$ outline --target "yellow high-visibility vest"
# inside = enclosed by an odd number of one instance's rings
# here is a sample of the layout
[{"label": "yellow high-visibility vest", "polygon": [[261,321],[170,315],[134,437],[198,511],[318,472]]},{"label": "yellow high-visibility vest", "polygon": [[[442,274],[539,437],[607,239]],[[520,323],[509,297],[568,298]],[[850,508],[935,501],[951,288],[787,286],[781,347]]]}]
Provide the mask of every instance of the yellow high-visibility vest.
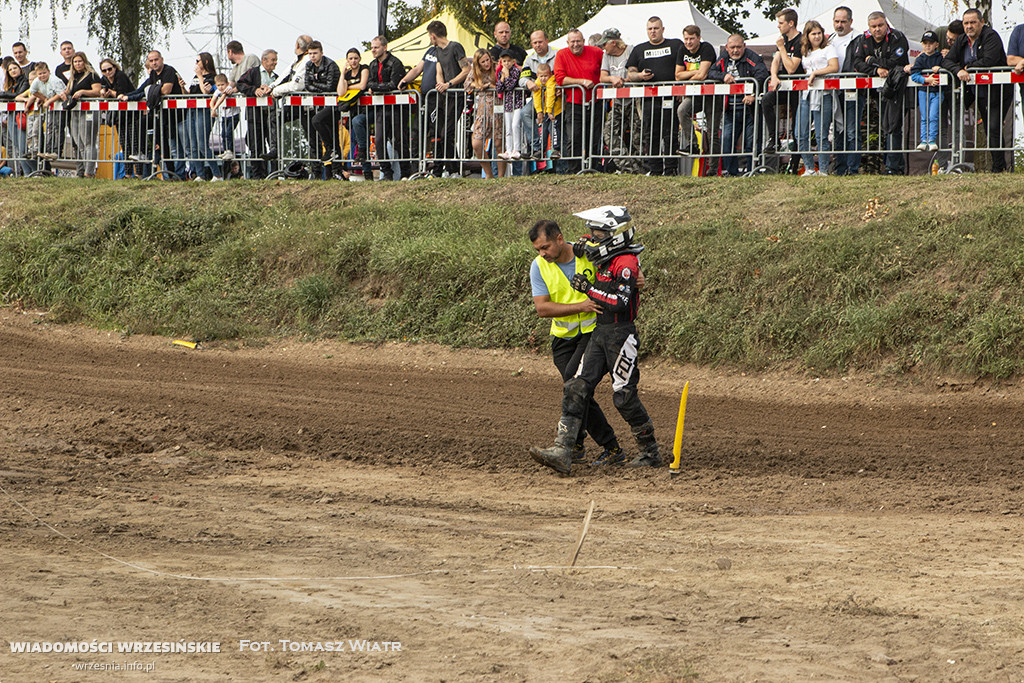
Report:
[{"label": "yellow high-visibility vest", "polygon": [[[555,303],[564,304],[573,304],[585,301],[588,297],[572,288],[568,279],[557,263],[549,262],[539,255],[536,259],[541,275],[548,289],[550,300]],[[562,338],[570,338],[582,333],[592,332],[596,326],[596,313],[588,312],[553,318],[550,330],[551,335]],[[576,257],[576,272],[595,272],[594,266],[588,259]]]}]

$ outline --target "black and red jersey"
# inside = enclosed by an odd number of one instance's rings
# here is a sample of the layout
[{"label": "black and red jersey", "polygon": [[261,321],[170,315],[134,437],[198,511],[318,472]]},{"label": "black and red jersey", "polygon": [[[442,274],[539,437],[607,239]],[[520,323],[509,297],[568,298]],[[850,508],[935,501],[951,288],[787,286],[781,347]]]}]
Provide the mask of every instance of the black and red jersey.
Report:
[{"label": "black and red jersey", "polygon": [[638,307],[639,292],[637,288],[637,276],[639,269],[638,257],[634,254],[622,254],[615,257],[597,271],[594,285],[587,295],[601,306],[602,311],[597,317],[597,324],[604,324],[630,322],[635,320]]}]

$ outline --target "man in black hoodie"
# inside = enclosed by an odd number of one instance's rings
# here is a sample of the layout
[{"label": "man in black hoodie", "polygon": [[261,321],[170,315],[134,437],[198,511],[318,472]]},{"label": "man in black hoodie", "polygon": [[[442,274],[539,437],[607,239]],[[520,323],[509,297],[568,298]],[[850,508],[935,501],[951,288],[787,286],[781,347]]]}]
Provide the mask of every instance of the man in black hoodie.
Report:
[{"label": "man in black hoodie", "polygon": [[[392,105],[374,106],[375,122],[375,145],[378,159],[382,160],[380,166],[382,180],[393,180],[393,170],[390,162],[383,161],[387,156],[386,150],[388,141],[392,143],[395,155],[399,162],[402,177],[409,177],[411,173],[408,110],[408,106]],[[371,52],[375,58],[369,65],[369,89],[374,94],[383,94],[398,90],[400,83],[406,72],[403,64],[399,59],[387,50],[388,40],[383,36],[377,36],[371,40]]]},{"label": "man in black hoodie", "polygon": [[[746,171],[751,169],[754,132],[754,95],[738,95],[724,95],[724,106],[716,103],[716,107],[724,112],[724,122],[722,128],[722,176],[735,176],[740,174],[739,157],[735,156],[736,146],[742,136],[742,149],[746,159]],[[743,35],[733,33],[727,40],[725,48],[709,70],[708,79],[729,84],[741,79],[754,79],[760,88],[771,75],[761,56],[746,47]]]},{"label": "man in black hoodie", "polygon": [[[980,11],[969,8],[963,15],[964,34],[955,40],[942,63],[942,68],[953,73],[963,84],[972,84],[974,76],[967,69],[987,69],[1007,66],[1007,60],[1001,36],[983,22]],[[974,85],[964,88],[964,105],[969,108],[973,102],[987,135],[987,145],[991,150],[991,169],[994,174],[1007,170],[1003,138],[1003,123],[1013,101],[1011,86],[999,85]]]},{"label": "man in black hoodie", "polygon": [[887,85],[902,77],[902,84],[896,84],[896,96],[892,99],[882,98],[880,124],[885,142],[885,149],[890,150],[885,156],[886,175],[903,175],[905,171],[903,155],[894,151],[901,148],[902,121],[905,98],[905,77],[904,67],[909,64],[909,45],[905,35],[889,26],[885,14],[879,11],[868,15],[868,35],[858,41],[854,53],[854,69],[869,76],[889,79]]}]

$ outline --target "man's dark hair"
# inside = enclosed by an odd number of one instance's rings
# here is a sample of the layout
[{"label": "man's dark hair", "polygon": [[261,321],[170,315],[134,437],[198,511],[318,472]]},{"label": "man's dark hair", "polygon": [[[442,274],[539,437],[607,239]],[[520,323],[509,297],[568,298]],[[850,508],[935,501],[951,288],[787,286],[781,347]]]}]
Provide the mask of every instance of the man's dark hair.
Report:
[{"label": "man's dark hair", "polygon": [[226,51],[236,54],[241,54],[245,52],[242,45],[238,40],[233,40],[228,42],[226,46]]},{"label": "man's dark hair", "polygon": [[795,9],[788,8],[779,12],[775,15],[777,19],[782,19],[787,22],[791,23],[796,24],[798,20],[798,15]]},{"label": "man's dark hair", "polygon": [[69,45],[73,47],[73,43],[71,41],[67,40],[60,42],[60,47],[62,47],[65,45]]},{"label": "man's dark hair", "polygon": [[429,22],[426,28],[427,32],[439,37],[443,38],[447,37],[447,30],[446,26],[443,22],[436,20]]},{"label": "man's dark hair", "polygon": [[528,238],[531,243],[535,241],[543,235],[545,238],[552,239],[562,234],[559,225],[554,221],[542,219],[537,221],[529,231]]},{"label": "man's dark hair", "polygon": [[12,44],[12,50],[15,48],[19,47],[23,48],[27,50],[27,47],[24,42],[19,41]]},{"label": "man's dark hair", "polygon": [[307,51],[316,50],[323,51],[323,47],[321,42],[315,40],[311,41],[307,47]]},{"label": "man's dark hair", "polygon": [[853,17],[853,12],[849,7],[843,6],[839,6],[835,8],[833,16],[834,16],[835,12],[844,11],[847,15],[848,19],[852,21]]},{"label": "man's dark hair", "polygon": [[948,32],[959,36],[964,34],[963,22],[959,19],[951,21],[947,28]]},{"label": "man's dark hair", "polygon": [[969,8],[964,13],[965,18],[969,14],[975,14],[980,22],[984,21],[981,11],[976,8]]}]

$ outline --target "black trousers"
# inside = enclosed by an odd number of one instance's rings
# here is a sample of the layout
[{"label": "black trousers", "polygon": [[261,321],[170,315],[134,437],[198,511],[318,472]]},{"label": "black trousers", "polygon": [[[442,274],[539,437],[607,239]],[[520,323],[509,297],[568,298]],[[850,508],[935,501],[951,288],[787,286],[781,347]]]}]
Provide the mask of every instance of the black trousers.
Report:
[{"label": "black trousers", "polygon": [[326,160],[334,152],[340,159],[342,155],[341,142],[338,125],[341,119],[341,113],[338,107],[324,107],[312,117],[311,126],[323,144],[323,148],[321,159]]},{"label": "black trousers", "polygon": [[611,374],[613,385],[613,403],[623,418],[635,432],[646,425],[650,420],[648,413],[639,398],[637,388],[640,373],[637,362],[639,346],[635,324],[631,323],[598,324],[591,338],[575,377],[566,382],[563,398],[563,416],[582,419],[589,400],[593,398],[594,389],[606,374]]},{"label": "black trousers", "polygon": [[393,147],[396,159],[406,159],[399,162],[402,178],[411,176],[410,147],[409,123],[407,106],[399,106],[387,105],[383,107],[378,107],[374,113],[375,137],[375,142],[382,178],[393,179],[393,170],[387,154],[387,142],[390,141]]},{"label": "black trousers", "polygon": [[[676,127],[674,101],[670,98],[644,98],[642,113],[642,122],[643,126],[642,143],[644,149],[649,156],[647,163],[652,176],[665,175],[676,175],[678,171],[678,161],[675,156],[673,145]],[[675,162],[675,168],[671,168],[671,162]]]},{"label": "black trousers", "polygon": [[[553,361],[564,382],[572,378],[576,373],[593,334],[588,333],[569,338],[551,337]],[[591,393],[589,399],[584,406],[583,425],[576,439],[578,446],[583,444],[585,433],[589,433],[596,443],[605,449],[619,446],[613,429]]]},{"label": "black trousers", "polygon": [[[994,85],[996,86],[977,86],[972,89],[965,89],[965,109],[974,104],[976,115],[981,121],[987,140],[987,147],[1000,148],[1011,146],[1004,143],[1003,124],[1013,102],[1012,86]],[[998,173],[1006,170],[1006,149],[994,149],[990,151],[991,159],[991,172]],[[981,136],[976,133],[976,138],[980,144]]]}]

